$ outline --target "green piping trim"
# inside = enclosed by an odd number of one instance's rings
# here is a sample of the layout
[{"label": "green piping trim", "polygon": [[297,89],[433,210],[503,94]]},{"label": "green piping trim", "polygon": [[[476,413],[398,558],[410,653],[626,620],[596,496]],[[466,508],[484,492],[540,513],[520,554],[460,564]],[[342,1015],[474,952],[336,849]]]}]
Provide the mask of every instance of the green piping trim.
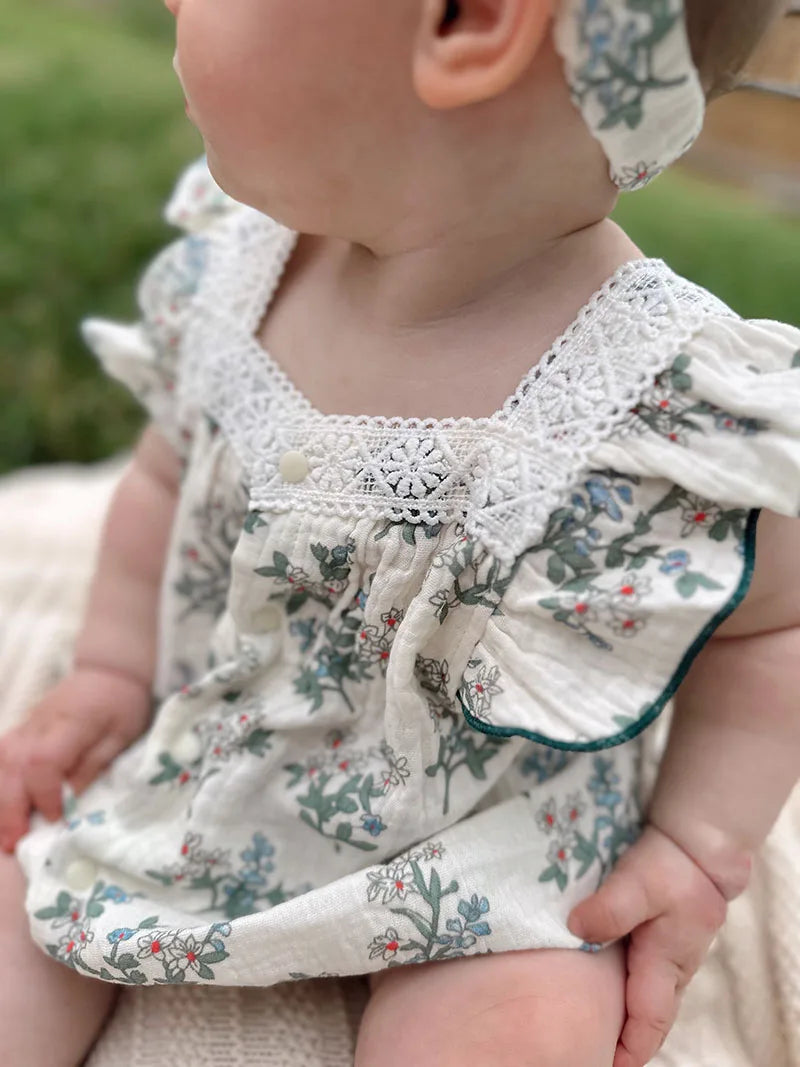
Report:
[{"label": "green piping trim", "polygon": [[739,583],[733,595],[705,626],[684,655],[669,682],[658,698],[644,713],[641,718],[621,732],[603,739],[587,742],[574,742],[558,741],[536,732],[519,728],[495,726],[483,722],[472,715],[466,708],[460,694],[457,694],[466,721],[474,729],[482,733],[502,738],[519,737],[559,750],[577,752],[595,752],[618,746],[636,737],[656,719],[682,683],[696,657],[715,631],[736,609],[746,596],[752,581],[755,565],[756,531],[761,509],[752,509],[749,514],[744,539],[745,563]]}]

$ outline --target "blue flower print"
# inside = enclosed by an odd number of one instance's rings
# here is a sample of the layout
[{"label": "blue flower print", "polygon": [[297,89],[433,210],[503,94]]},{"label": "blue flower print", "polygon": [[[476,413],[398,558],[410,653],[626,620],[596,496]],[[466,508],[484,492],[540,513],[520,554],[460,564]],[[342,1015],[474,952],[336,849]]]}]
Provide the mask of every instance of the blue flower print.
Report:
[{"label": "blue flower print", "polygon": [[525,776],[534,776],[537,784],[541,784],[553,777],[565,768],[569,760],[565,752],[536,744],[531,744],[531,750],[520,764],[520,773]]},{"label": "blue flower print", "polygon": [[138,929],[124,928],[118,928],[107,934],[107,940],[112,944],[117,944],[123,941],[127,941],[136,934],[140,932]]},{"label": "blue flower print", "polygon": [[587,784],[587,789],[594,794],[595,804],[599,807],[613,808],[622,802],[622,796],[619,791],[613,788],[620,782],[619,775],[613,771],[613,761],[598,757],[594,761],[594,773]]},{"label": "blue flower print", "polygon": [[[613,521],[618,522],[622,520],[623,516],[622,511],[609,490],[608,481],[598,478],[589,478],[585,484],[591,504],[607,513]],[[630,488],[626,486],[616,486],[616,490],[621,499],[626,502],[630,502]]]},{"label": "blue flower print", "polygon": [[130,895],[117,886],[110,885],[105,887],[101,895],[101,899],[108,900],[114,903],[124,903],[131,900]]},{"label": "blue flower print", "polygon": [[371,815],[364,813],[361,817],[364,829],[373,837],[377,837],[387,828],[379,816]]},{"label": "blue flower print", "polygon": [[660,568],[661,573],[669,575],[685,572],[688,568],[691,558],[689,554],[686,550],[674,550],[668,552]]}]

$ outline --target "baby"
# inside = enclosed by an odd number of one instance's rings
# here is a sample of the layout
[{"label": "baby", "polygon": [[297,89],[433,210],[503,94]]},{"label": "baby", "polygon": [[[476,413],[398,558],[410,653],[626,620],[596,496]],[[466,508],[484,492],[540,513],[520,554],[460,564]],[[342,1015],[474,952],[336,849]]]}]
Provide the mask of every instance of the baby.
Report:
[{"label": "baby", "polygon": [[[187,232],[150,267],[140,291],[142,321],[132,327],[89,321],[85,335],[110,373],[130,384],[153,416],[112,502],[72,671],[0,745],[0,821],[3,954],[0,1017],[6,1067],[73,1067],[84,1057],[122,985],[187,982],[259,986],[326,975],[371,974],[371,995],[355,1051],[357,1066],[643,1067],[669,1032],[681,993],[709,947],[800,770],[800,600],[795,582],[800,498],[800,331],[773,321],[744,322],[720,301],[641,252],[608,217],[620,189],[635,189],[679,157],[699,132],[706,98],[728,87],[780,4],[761,0],[519,0],[168,0],[177,23],[176,69],[208,155],[181,180],[167,215]],[[642,737],[673,695],[676,715],[646,818],[640,812]]]}]

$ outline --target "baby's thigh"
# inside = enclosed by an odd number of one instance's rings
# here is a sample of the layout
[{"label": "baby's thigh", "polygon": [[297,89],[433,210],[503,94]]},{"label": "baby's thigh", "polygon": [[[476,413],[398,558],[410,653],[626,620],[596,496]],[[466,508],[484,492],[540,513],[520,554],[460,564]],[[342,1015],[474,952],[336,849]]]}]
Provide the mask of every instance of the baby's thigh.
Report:
[{"label": "baby's thigh", "polygon": [[393,968],[373,978],[373,991],[361,1026],[354,1067],[465,1067],[611,1067],[624,1018],[625,960],[619,945],[596,955],[573,950],[532,950],[464,958],[451,961]]}]

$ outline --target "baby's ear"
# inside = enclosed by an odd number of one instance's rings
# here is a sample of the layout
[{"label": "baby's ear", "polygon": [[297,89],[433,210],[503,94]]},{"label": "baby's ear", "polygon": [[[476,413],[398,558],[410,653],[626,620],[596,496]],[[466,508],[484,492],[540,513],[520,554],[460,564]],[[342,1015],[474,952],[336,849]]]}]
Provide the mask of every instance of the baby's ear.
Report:
[{"label": "baby's ear", "polygon": [[422,101],[433,109],[455,108],[495,97],[510,87],[529,66],[546,36],[553,13],[554,0],[421,0],[419,25],[413,59],[413,75],[416,92]]}]

